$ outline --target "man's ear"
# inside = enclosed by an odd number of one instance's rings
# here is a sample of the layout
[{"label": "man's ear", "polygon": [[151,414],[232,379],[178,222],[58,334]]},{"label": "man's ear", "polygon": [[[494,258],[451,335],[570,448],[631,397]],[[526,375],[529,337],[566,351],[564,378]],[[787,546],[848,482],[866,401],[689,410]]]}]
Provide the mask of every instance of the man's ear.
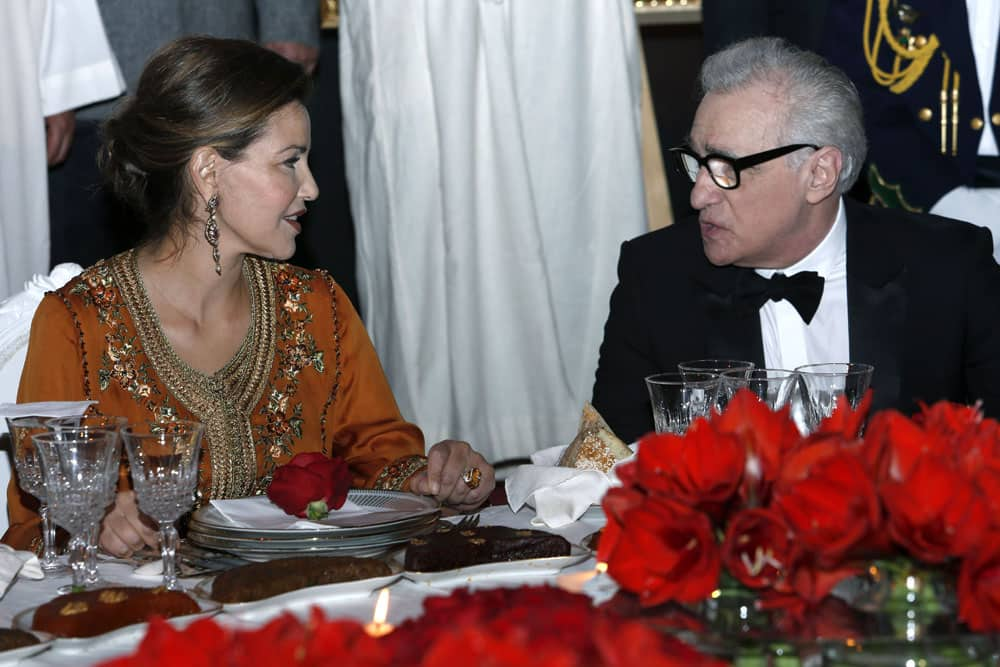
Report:
[{"label": "man's ear", "polygon": [[818,203],[831,195],[836,194],[843,165],[843,156],[838,148],[831,146],[823,146],[812,155],[807,164],[809,169],[806,196],[807,201],[814,204]]},{"label": "man's ear", "polygon": [[217,171],[223,161],[215,149],[210,147],[202,147],[195,150],[188,164],[188,174],[200,198],[205,202],[218,192]]}]

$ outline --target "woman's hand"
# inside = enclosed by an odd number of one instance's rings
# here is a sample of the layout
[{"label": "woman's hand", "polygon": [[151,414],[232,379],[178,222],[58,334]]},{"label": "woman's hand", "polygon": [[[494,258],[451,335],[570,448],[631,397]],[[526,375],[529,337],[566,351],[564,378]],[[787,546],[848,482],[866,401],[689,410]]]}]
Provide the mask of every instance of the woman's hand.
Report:
[{"label": "woman's hand", "polygon": [[139,514],[134,491],[118,491],[113,508],[104,519],[102,523],[99,543],[101,548],[115,556],[128,558],[136,551],[147,545],[153,548],[159,548],[159,532],[146,525]]},{"label": "woman's hand", "polygon": [[495,486],[494,470],[481,454],[472,449],[467,442],[452,440],[445,440],[434,445],[427,454],[427,468],[411,476],[410,489],[415,493],[434,496],[442,503],[463,511],[475,509],[485,501]]}]

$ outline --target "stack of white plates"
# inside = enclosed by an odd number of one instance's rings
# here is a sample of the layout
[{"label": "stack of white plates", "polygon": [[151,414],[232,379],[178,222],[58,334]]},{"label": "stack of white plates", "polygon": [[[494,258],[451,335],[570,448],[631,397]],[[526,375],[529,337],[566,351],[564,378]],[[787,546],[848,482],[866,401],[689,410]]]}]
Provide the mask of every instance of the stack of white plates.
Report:
[{"label": "stack of white plates", "polygon": [[347,499],[363,507],[380,508],[352,521],[350,527],[329,527],[270,529],[258,529],[234,525],[210,504],[193,513],[186,538],[193,543],[207,548],[229,552],[248,560],[266,560],[304,554],[322,555],[377,556],[385,554],[414,536],[427,532],[434,525],[440,513],[440,504],[433,498],[395,491],[351,489]]}]

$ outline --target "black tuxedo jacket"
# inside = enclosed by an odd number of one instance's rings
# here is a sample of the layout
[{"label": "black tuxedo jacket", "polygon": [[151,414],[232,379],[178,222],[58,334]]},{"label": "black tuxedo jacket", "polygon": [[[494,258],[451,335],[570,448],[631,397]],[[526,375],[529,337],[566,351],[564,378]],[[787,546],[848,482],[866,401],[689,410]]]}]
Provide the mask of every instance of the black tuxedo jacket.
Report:
[{"label": "black tuxedo jacket", "polygon": [[[1000,269],[993,258],[990,231],[959,221],[868,206],[845,200],[847,223],[847,289],[851,361],[874,364],[873,409],[896,408],[908,414],[917,409],[917,403],[947,399],[964,403],[981,399],[987,415],[1000,414]],[[731,295],[752,270],[733,266],[715,267],[704,256],[697,219],[692,218],[622,244],[619,263],[619,283],[613,293],[596,375],[593,403],[620,437],[629,442],[652,430],[651,408],[643,377],[676,368],[677,362],[702,358],[747,359],[764,366],[759,310],[748,310]]]}]

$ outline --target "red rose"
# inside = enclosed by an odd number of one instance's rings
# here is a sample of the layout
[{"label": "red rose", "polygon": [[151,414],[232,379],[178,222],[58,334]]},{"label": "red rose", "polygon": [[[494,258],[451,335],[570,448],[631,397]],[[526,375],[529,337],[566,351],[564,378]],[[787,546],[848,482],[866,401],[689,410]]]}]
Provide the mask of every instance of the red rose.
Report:
[{"label": "red rose", "polygon": [[992,531],[986,539],[981,541],[975,550],[963,560],[959,575],[958,588],[959,616],[974,632],[994,632],[1000,629],[1000,533]]},{"label": "red rose", "polygon": [[[652,606],[668,600],[692,602],[704,599],[716,586],[720,569],[720,557],[708,516],[676,501],[657,498],[648,498],[639,505],[626,510],[613,546],[605,547],[603,537],[599,554],[608,564],[608,572],[623,588],[639,594],[642,606]],[[606,530],[612,525],[611,516]]]},{"label": "red rose", "polygon": [[636,461],[638,466],[637,483],[653,495],[676,500],[695,508],[714,513],[733,496],[742,477],[745,465],[745,452],[735,437],[717,432],[708,421],[699,419],[695,421],[684,436],[666,434],[649,436],[641,440]]},{"label": "red rose", "polygon": [[794,532],[801,548],[812,556],[820,567],[834,567],[856,546],[863,543],[881,524],[881,509],[875,487],[860,459],[851,451],[837,448],[840,438],[828,438],[796,451],[789,459],[775,488],[771,508],[782,516]]},{"label": "red rose", "polygon": [[269,499],[287,513],[300,517],[316,520],[323,518],[332,510],[343,506],[352,482],[351,474],[345,461],[339,457],[330,458],[319,452],[299,453],[286,464],[277,468],[274,472],[267,493]]},{"label": "red rose", "polygon": [[955,469],[946,459],[934,454],[925,454],[916,461],[908,478],[901,481],[885,481],[879,489],[888,514],[889,534],[916,558],[931,563],[940,563],[950,557],[965,555],[976,546],[990,523],[990,508],[971,481]]},{"label": "red rose", "polygon": [[740,511],[730,518],[722,548],[722,560],[730,574],[750,588],[773,587],[788,590],[784,583],[798,554],[798,550],[794,535],[782,517],[772,510],[758,508]]}]

